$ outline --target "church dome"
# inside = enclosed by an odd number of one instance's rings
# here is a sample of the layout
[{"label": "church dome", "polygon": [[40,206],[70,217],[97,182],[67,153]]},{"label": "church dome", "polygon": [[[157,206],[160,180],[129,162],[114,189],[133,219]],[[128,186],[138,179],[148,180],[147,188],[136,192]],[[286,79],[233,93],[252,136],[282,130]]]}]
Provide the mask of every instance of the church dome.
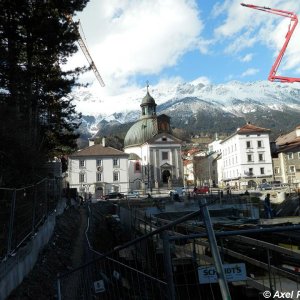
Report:
[{"label": "church dome", "polygon": [[156,116],[156,104],[154,98],[150,95],[148,89],[147,85],[147,92],[146,96],[142,100],[141,107],[142,113],[140,119],[134,124],[132,126],[128,131],[125,137],[124,143],[124,147],[138,146],[143,144],[152,138],[159,133],[164,132],[171,133],[170,122],[170,118],[165,115]]},{"label": "church dome", "polygon": [[156,116],[154,116],[150,118],[144,118],[139,120],[134,124],[132,126],[128,131],[125,137],[124,144],[124,148],[131,146],[140,145],[144,143],[150,139],[157,134],[158,134],[157,121],[157,120]]},{"label": "church dome", "polygon": [[149,104],[151,105],[155,105],[156,107],[156,104],[154,98],[150,95],[148,91],[147,92],[146,96],[142,99],[141,107],[142,106],[149,105]]}]

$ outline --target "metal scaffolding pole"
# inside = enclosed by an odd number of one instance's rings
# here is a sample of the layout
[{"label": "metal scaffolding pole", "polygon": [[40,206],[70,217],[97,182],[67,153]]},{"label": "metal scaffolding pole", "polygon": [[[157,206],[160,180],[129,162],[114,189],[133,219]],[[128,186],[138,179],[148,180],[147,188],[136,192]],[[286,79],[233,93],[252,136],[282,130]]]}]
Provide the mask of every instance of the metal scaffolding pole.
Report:
[{"label": "metal scaffolding pole", "polygon": [[206,203],[206,199],[204,198],[200,204],[202,214],[205,225],[211,250],[214,261],[218,279],[219,284],[223,300],[231,300],[231,296],[229,290],[222,262],[218,248],[216,240],[211,221],[208,209]]}]

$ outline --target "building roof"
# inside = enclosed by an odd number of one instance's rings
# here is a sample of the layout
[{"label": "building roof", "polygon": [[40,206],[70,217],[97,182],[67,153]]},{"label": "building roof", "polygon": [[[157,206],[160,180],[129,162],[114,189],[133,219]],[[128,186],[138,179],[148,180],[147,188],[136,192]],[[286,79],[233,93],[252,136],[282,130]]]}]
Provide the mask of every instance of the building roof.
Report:
[{"label": "building roof", "polygon": [[299,131],[300,130],[300,126],[297,126],[294,130],[286,134],[282,135],[277,138],[275,142],[276,142],[278,152],[289,152],[300,151],[300,138],[299,133],[297,136],[297,131]]},{"label": "building roof", "polygon": [[104,147],[100,144],[97,144],[93,145],[78,151],[69,156],[72,158],[78,157],[95,156],[106,156],[104,157],[111,156],[122,156],[126,157],[130,156],[128,154],[124,152],[111,147]]},{"label": "building roof", "polygon": [[238,134],[242,134],[257,133],[267,133],[271,131],[272,130],[256,126],[250,123],[248,123],[242,127],[238,129],[236,133]]},{"label": "building roof", "polygon": [[149,104],[151,105],[155,105],[156,107],[156,104],[154,98],[150,95],[148,90],[147,89],[147,93],[142,100],[141,106],[149,105]]},{"label": "building roof", "polygon": [[242,127],[237,129],[236,132],[235,132],[228,137],[219,143],[221,144],[228,140],[229,139],[237,134],[241,135],[245,135],[255,133],[270,133],[271,130],[269,129],[264,128],[256,126],[248,122],[248,123],[243,126]]},{"label": "building roof", "polygon": [[124,141],[124,148],[130,147],[139,146],[149,141],[154,137],[161,133],[172,134],[172,131],[170,125],[170,117],[164,114],[157,116],[155,110],[156,105],[155,101],[151,95],[150,95],[147,86],[147,94],[143,99],[141,105],[142,111],[142,115],[140,119],[131,126],[126,135]]}]

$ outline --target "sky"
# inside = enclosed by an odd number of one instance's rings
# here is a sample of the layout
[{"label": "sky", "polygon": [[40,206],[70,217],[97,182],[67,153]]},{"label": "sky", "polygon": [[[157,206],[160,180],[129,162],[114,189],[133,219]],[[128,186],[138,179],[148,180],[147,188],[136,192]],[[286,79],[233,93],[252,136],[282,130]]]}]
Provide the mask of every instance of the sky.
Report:
[{"label": "sky", "polygon": [[[246,82],[261,80],[267,80],[269,72],[284,42],[290,19],[241,6],[241,0],[226,0],[220,1],[204,0],[90,0],[83,12],[78,13],[73,19],[80,20],[83,29],[80,33],[84,38],[94,62],[106,85],[103,89],[96,80],[92,71],[81,76],[80,81],[90,83],[89,90],[105,98],[112,97],[144,87],[147,81],[153,86],[192,81],[215,84],[225,83],[235,80]],[[300,30],[298,25],[293,35],[277,75],[300,77]],[[294,12],[300,15],[300,0],[250,0],[245,3],[285,10]],[[68,62],[67,67],[71,68],[87,64],[83,53],[79,50]]]}]

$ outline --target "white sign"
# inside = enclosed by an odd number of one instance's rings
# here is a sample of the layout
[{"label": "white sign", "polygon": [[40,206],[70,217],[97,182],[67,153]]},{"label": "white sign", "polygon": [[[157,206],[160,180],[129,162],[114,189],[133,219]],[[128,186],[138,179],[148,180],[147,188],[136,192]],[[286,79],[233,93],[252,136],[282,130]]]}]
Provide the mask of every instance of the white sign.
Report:
[{"label": "white sign", "polygon": [[[246,268],[244,263],[239,263],[235,264],[224,264],[223,266],[227,282],[238,281],[242,281],[246,280]],[[205,266],[201,267],[198,267],[198,276],[200,284],[213,283],[214,283],[218,282],[218,278],[216,270],[214,266]]]},{"label": "white sign", "polygon": [[95,281],[94,283],[94,287],[95,293],[98,293],[105,292],[105,288],[104,281],[102,280],[98,280],[100,281]]}]

